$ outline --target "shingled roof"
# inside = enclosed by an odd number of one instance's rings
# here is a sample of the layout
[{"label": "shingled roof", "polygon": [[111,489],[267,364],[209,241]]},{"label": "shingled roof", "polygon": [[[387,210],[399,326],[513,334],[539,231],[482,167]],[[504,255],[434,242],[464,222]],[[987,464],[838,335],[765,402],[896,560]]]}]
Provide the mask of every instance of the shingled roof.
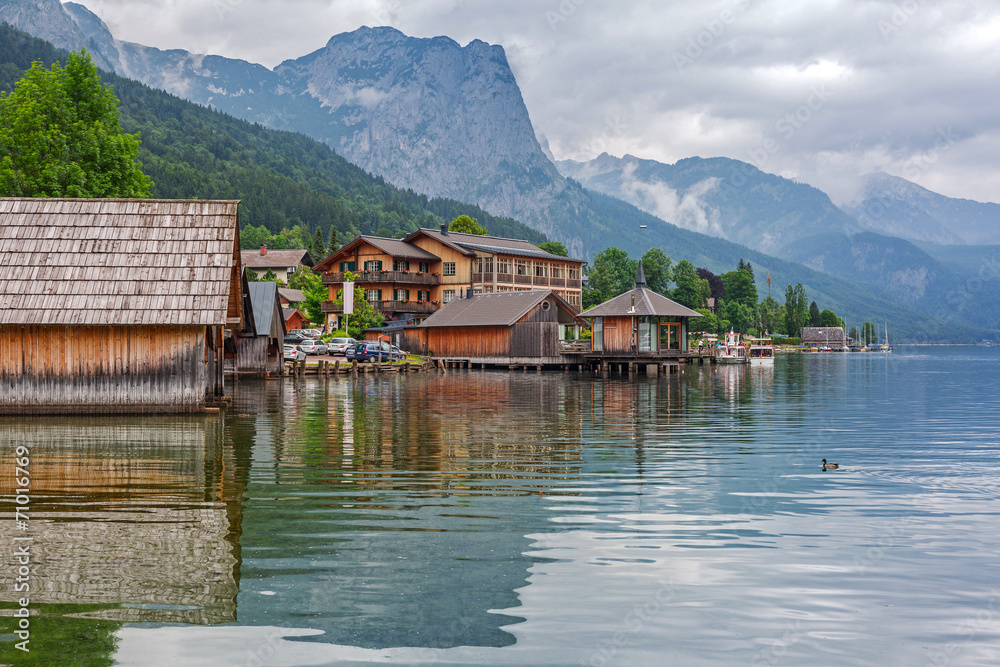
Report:
[{"label": "shingled roof", "polygon": [[[0,324],[127,325],[227,325],[231,292],[240,293],[240,275],[237,201],[32,199],[0,198]],[[232,311],[241,314],[242,300],[233,299]]]},{"label": "shingled roof", "polygon": [[638,287],[583,312],[579,316],[585,318],[598,317],[651,316],[684,317],[701,317],[701,314],[644,287]]},{"label": "shingled roof", "polygon": [[436,229],[422,228],[406,237],[406,242],[422,234],[433,238],[466,254],[474,254],[478,251],[493,254],[518,256],[559,261],[581,262],[581,260],[564,257],[547,252],[532,243],[523,240],[455,232],[450,231],[446,234]]},{"label": "shingled roof", "polygon": [[511,326],[533,309],[547,299],[566,312],[569,320],[575,319],[573,308],[550,289],[521,291],[487,293],[475,295],[470,298],[452,300],[419,325],[423,327],[444,327]]},{"label": "shingled roof", "polygon": [[301,265],[312,267],[314,262],[308,251],[304,249],[279,249],[275,250],[267,249],[264,255],[258,250],[246,250],[241,252],[242,265],[246,268],[254,269],[265,268],[278,269],[292,267],[297,267]]}]

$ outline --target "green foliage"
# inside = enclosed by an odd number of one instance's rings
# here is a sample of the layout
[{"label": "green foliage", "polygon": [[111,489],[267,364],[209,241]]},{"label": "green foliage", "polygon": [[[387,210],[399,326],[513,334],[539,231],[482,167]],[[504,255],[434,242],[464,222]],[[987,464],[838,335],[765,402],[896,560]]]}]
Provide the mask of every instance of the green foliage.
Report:
[{"label": "green foliage", "polygon": [[807,299],[805,290],[801,283],[797,283],[795,287],[787,285],[785,295],[786,299],[785,330],[788,335],[795,337],[800,336],[801,330],[808,320],[809,313],[807,305]]},{"label": "green foliage", "polygon": [[689,261],[685,259],[679,261],[674,268],[673,275],[676,286],[671,296],[673,300],[689,308],[695,309],[704,306],[705,300],[710,292],[709,282],[698,277],[696,267]]},{"label": "green foliage", "polygon": [[720,333],[719,326],[719,319],[707,308],[699,308],[694,309],[701,314],[701,318],[692,322],[690,326],[698,330],[708,333],[716,334]]},{"label": "green foliage", "polygon": [[832,310],[826,309],[821,311],[819,316],[820,326],[825,327],[842,327],[843,323],[840,319]]},{"label": "green foliage", "polygon": [[852,327],[848,333],[848,337],[856,341],[860,340],[859,339],[859,333],[856,327]]},{"label": "green foliage", "polygon": [[758,306],[758,321],[760,325],[761,332],[772,333],[782,333],[778,330],[783,328],[784,322],[785,307],[777,302],[773,297],[767,296]]},{"label": "green foliage", "polygon": [[820,311],[816,302],[813,300],[809,307],[809,322],[811,327],[816,327],[820,326]]},{"label": "green foliage", "polygon": [[90,56],[82,50],[70,54],[65,69],[57,62],[47,69],[41,61],[36,61],[11,92],[0,97],[0,194],[5,196],[102,198],[109,197],[148,197],[151,183],[136,160],[140,143],[139,134],[123,134],[119,122],[118,100],[110,89],[102,85]]},{"label": "green foliage", "polygon": [[[348,316],[347,336],[363,341],[363,333],[364,329],[381,327],[385,321],[385,316],[366,300],[364,291],[356,283],[354,291],[354,313]],[[344,273],[344,278],[349,282],[355,282],[359,274],[348,271]],[[340,308],[343,304],[343,290],[338,290],[335,304]]]},{"label": "green foliage", "polygon": [[661,248],[651,248],[642,257],[642,263],[646,280],[646,286],[651,290],[665,296],[670,296],[670,285],[673,278],[672,261]]},{"label": "green foliage", "polygon": [[277,276],[272,269],[269,268],[263,275],[259,280],[265,282],[277,281]]},{"label": "green foliage", "polygon": [[752,274],[748,271],[739,269],[725,273],[720,276],[725,288],[726,301],[730,303],[736,302],[749,307],[756,307],[758,300],[758,295]]},{"label": "green foliage", "polygon": [[752,305],[737,301],[727,301],[725,310],[726,316],[730,323],[730,327],[736,332],[752,334],[756,333],[756,304]]},{"label": "green foliage", "polygon": [[538,245],[538,247],[544,251],[556,255],[564,257],[568,257],[568,250],[564,244],[556,241],[547,241]]},{"label": "green foliage", "polygon": [[478,235],[487,235],[487,230],[479,224],[477,219],[472,218],[464,214],[457,217],[450,222],[448,229],[453,232],[460,233],[464,233]]},{"label": "green foliage", "polygon": [[626,252],[615,247],[610,247],[596,255],[590,267],[588,289],[583,293],[584,309],[597,305],[634,288],[638,264],[636,260],[631,260]]},{"label": "green foliage", "polygon": [[289,288],[303,291],[305,298],[304,309],[311,322],[320,323],[325,322],[325,315],[322,310],[322,303],[329,298],[329,290],[323,283],[320,275],[307,267],[303,266],[297,269],[289,279]]},{"label": "green foliage", "polygon": [[247,278],[248,282],[255,282],[262,281],[258,273],[252,269],[246,267],[245,271]]},{"label": "green foliage", "polygon": [[741,257],[738,263],[737,267],[737,271],[744,271],[750,275],[751,280],[754,280],[754,275],[753,268],[750,262],[746,261]]},{"label": "green foliage", "polygon": [[877,338],[877,334],[875,326],[872,322],[866,321],[862,326],[861,334],[862,338],[866,344],[870,344],[876,342]]}]

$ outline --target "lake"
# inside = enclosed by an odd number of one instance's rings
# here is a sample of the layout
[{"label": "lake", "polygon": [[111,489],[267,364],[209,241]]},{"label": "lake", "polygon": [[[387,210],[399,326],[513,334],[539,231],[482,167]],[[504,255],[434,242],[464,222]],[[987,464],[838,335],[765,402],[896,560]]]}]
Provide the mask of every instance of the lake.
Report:
[{"label": "lake", "polygon": [[[243,382],[230,389],[235,403],[224,417],[0,418],[0,437],[7,451],[0,539],[7,545],[30,545],[30,652],[17,650],[17,560],[3,568],[0,662],[18,665],[325,665],[329,664],[568,665],[1000,665],[1000,350],[988,348],[898,348],[894,354],[779,355],[772,368],[690,366],[668,377],[596,379],[583,373],[479,371]],[[24,528],[15,522],[15,449],[29,450],[31,484]],[[839,462],[841,469],[822,471],[821,458]]]}]

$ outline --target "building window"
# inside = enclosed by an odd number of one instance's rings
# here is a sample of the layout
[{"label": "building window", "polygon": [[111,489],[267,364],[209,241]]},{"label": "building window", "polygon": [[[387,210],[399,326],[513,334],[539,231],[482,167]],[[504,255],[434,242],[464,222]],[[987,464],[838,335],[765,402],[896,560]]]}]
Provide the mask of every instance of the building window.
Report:
[{"label": "building window", "polygon": [[547,276],[548,265],[543,262],[536,262],[534,266],[535,271],[534,273],[535,277],[544,278]]},{"label": "building window", "polygon": [[456,262],[443,262],[443,276],[456,276]]},{"label": "building window", "polygon": [[446,290],[448,289],[444,290],[443,289],[442,298],[443,303],[448,303],[455,299],[456,295],[456,290]]},{"label": "building window", "polygon": [[508,258],[501,258],[503,257],[497,259],[498,267],[498,273],[503,274],[512,274],[511,264],[511,260]]},{"label": "building window", "polygon": [[419,271],[425,273],[429,272],[429,263],[427,262],[420,262],[419,265]]},{"label": "building window", "polygon": [[573,267],[568,268],[568,278],[574,280],[579,279],[579,268]]},{"label": "building window", "polygon": [[356,271],[356,262],[351,261],[349,262],[339,262],[339,271],[342,273],[346,271],[352,272]]},{"label": "building window", "polygon": [[296,267],[292,266],[294,267],[288,267],[288,268],[286,272],[286,276],[291,276],[294,272]]},{"label": "building window", "polygon": [[377,302],[381,301],[382,297],[382,289],[365,289],[366,300],[370,302]]},{"label": "building window", "polygon": [[486,257],[477,257],[476,262],[476,272],[478,273],[493,274],[493,256],[488,256]]},{"label": "building window", "polygon": [[564,267],[561,265],[552,265],[550,270],[552,278],[562,279],[564,276]]},{"label": "building window", "polygon": [[494,290],[492,285],[483,285],[482,288],[482,292],[485,293],[493,293]]},{"label": "building window", "polygon": [[408,260],[394,260],[394,271],[409,271],[410,266]]},{"label": "building window", "polygon": [[394,299],[398,301],[409,301],[409,290],[405,289],[401,289],[397,288],[394,292]]},{"label": "building window", "polygon": [[382,260],[371,260],[364,263],[364,271],[382,271]]},{"label": "building window", "polygon": [[525,260],[515,260],[515,274],[520,276],[524,276],[529,275],[528,271],[529,263]]},{"label": "building window", "polygon": [[430,301],[430,290],[419,290],[417,293],[417,297],[418,301]]}]

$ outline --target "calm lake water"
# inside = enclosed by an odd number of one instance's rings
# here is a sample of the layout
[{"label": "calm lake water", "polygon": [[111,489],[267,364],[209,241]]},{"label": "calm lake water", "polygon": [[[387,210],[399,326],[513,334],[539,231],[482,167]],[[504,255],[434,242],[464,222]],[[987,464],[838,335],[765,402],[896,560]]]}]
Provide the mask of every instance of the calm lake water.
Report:
[{"label": "calm lake water", "polygon": [[[999,665],[1000,661],[1000,350],[979,348],[903,350],[890,355],[783,355],[770,368],[692,367],[670,377],[602,380],[576,373],[458,372],[326,380],[313,378],[240,384],[225,418],[2,419],[4,508],[0,540],[32,537],[30,654],[15,649],[16,563],[10,556],[1,576],[0,662],[18,665],[315,665],[364,663],[495,665]],[[15,527],[13,504],[14,447],[29,447],[32,482],[28,529]],[[823,457],[841,463],[838,471],[821,470]]]}]

